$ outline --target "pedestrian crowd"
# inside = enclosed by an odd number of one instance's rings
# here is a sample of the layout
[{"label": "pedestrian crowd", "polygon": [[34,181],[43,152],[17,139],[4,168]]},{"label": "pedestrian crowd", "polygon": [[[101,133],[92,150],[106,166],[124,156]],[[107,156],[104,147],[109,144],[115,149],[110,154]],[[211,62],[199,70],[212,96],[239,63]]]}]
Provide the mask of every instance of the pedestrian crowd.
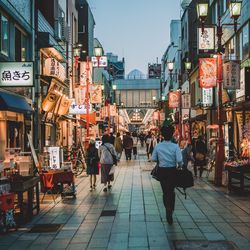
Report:
[{"label": "pedestrian crowd", "polygon": [[138,134],[136,131],[126,133],[122,135],[118,132],[115,137],[113,133],[103,135],[101,141],[102,141],[101,145],[97,144],[95,140],[90,140],[89,147],[86,155],[87,173],[90,178],[90,191],[93,191],[96,187],[96,175],[101,174],[101,182],[104,186],[103,187],[104,192],[110,191],[112,187],[111,183],[114,179],[114,170],[119,162],[124,151],[126,160],[130,162],[132,158],[136,161],[138,152],[137,148],[139,143],[143,148],[145,144],[147,159],[150,162],[156,162],[157,172],[162,189],[163,195],[163,203],[166,209],[166,218],[170,226],[173,222],[173,215],[175,203],[175,198],[176,178],[181,172],[177,170],[180,168],[187,171],[192,165],[195,178],[199,169],[199,177],[202,177],[203,171],[207,163],[207,157],[208,151],[205,142],[201,136],[196,137],[189,141],[181,141],[179,146],[174,137],[174,127],[170,125],[168,126],[163,126],[158,136],[150,131],[146,135],[142,132]]}]

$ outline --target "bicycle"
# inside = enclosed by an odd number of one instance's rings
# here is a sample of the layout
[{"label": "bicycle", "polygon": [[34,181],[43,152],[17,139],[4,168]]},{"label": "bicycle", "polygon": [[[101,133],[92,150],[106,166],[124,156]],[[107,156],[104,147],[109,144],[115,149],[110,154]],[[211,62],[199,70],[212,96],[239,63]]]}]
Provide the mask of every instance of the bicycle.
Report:
[{"label": "bicycle", "polygon": [[82,174],[82,173],[86,168],[85,161],[85,157],[83,149],[81,145],[75,146],[77,145],[72,145],[71,149],[66,148],[65,150],[66,152],[64,153],[65,157],[65,160],[71,162],[72,166],[72,171],[75,176],[78,176]]}]

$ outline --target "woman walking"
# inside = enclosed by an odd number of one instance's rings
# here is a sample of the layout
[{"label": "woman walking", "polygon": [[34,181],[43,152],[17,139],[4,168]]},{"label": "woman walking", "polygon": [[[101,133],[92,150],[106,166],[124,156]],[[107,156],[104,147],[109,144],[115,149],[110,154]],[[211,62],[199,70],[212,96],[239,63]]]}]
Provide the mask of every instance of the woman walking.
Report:
[{"label": "woman walking", "polygon": [[197,169],[199,166],[199,177],[202,177],[203,170],[207,163],[206,158],[207,152],[207,148],[205,143],[202,138],[202,136],[199,136],[196,142],[194,142],[193,150],[194,160],[194,173],[196,178],[197,176]]},{"label": "woman walking", "polygon": [[[111,186],[110,182],[114,180],[114,175],[109,173],[114,162],[113,163],[113,159],[112,155],[115,155],[113,156],[117,157],[114,146],[110,143],[110,139],[109,135],[103,135],[102,140],[102,144],[99,148],[99,152],[98,150],[101,166],[101,183],[105,184],[104,185],[104,187],[103,191],[106,192],[107,192],[107,188],[110,189],[111,189],[112,186]],[[108,183],[108,187],[107,185]]]},{"label": "woman walking", "polygon": [[115,150],[117,154],[117,158],[119,162],[122,154],[123,149],[123,145],[122,140],[120,136],[120,133],[118,132],[116,137],[115,140],[114,144]]},{"label": "woman walking", "polygon": [[156,145],[152,154],[152,160],[159,163],[160,181],[163,193],[163,202],[166,210],[166,214],[167,222],[171,225],[173,222],[172,214],[173,214],[175,203],[175,191],[174,193],[175,185],[176,167],[181,166],[182,162],[182,156],[181,151],[178,145],[172,142],[171,141],[174,131],[174,127],[170,126],[163,126],[161,129],[161,133],[164,139],[163,142]]},{"label": "woman walking", "polygon": [[91,191],[96,188],[96,175],[100,174],[99,173],[98,164],[99,164],[99,160],[98,151],[96,147],[95,146],[95,142],[94,140],[90,140],[89,149],[88,147],[87,154],[86,162],[87,164],[87,173],[90,177],[90,191]]}]

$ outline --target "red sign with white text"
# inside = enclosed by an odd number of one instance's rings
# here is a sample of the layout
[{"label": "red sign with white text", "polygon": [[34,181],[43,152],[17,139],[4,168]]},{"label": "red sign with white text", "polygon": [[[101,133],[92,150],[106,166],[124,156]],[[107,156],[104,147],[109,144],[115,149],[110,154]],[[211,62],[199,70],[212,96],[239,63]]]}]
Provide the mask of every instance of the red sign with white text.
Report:
[{"label": "red sign with white text", "polygon": [[174,91],[176,92],[169,92],[169,108],[178,108],[180,104],[180,96],[181,96],[179,91]]},{"label": "red sign with white text", "polygon": [[209,88],[216,87],[217,83],[216,81],[217,79],[217,59],[215,58],[200,58],[199,61],[199,68],[200,86],[202,88]]}]

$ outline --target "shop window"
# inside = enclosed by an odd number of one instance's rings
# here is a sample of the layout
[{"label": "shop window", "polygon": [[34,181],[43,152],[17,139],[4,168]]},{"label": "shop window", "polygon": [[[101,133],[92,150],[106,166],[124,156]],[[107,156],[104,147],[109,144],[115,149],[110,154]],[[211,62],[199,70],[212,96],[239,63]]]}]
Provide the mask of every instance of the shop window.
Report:
[{"label": "shop window", "polygon": [[249,56],[249,25],[248,23],[243,27],[242,32],[242,60],[247,59]]},{"label": "shop window", "polygon": [[0,15],[0,33],[1,37],[0,42],[0,49],[1,53],[7,56],[8,56],[9,48],[9,23],[8,19],[4,15]]},{"label": "shop window", "polygon": [[26,61],[27,59],[27,36],[21,32],[18,28],[15,28],[15,60],[18,61]]}]

